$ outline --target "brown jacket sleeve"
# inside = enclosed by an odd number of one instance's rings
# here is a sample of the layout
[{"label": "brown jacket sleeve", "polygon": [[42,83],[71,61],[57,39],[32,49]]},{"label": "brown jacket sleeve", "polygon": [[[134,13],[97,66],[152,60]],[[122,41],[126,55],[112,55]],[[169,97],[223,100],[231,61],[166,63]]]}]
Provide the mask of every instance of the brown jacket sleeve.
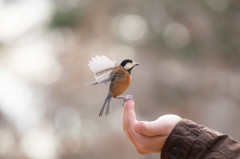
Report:
[{"label": "brown jacket sleeve", "polygon": [[236,141],[229,136],[225,135],[201,125],[197,125],[197,124],[187,119],[183,119],[177,124],[169,136],[162,150],[161,155],[161,159],[240,159],[240,143]]}]

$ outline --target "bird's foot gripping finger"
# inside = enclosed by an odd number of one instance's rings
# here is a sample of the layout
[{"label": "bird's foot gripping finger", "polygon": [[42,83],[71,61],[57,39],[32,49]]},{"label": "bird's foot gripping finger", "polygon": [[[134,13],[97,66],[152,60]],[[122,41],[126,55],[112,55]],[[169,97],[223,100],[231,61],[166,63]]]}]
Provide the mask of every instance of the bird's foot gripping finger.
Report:
[{"label": "bird's foot gripping finger", "polygon": [[125,96],[118,96],[117,99],[123,99],[124,101],[123,106],[124,106],[127,100],[133,100],[133,97],[131,95],[127,95]]},{"label": "bird's foot gripping finger", "polygon": [[126,95],[124,99],[124,101],[130,100],[134,100],[133,99],[132,95]]},{"label": "bird's foot gripping finger", "polygon": [[133,98],[130,94],[128,97],[127,95],[125,99],[124,97],[123,107],[124,106],[127,100],[133,100]]}]

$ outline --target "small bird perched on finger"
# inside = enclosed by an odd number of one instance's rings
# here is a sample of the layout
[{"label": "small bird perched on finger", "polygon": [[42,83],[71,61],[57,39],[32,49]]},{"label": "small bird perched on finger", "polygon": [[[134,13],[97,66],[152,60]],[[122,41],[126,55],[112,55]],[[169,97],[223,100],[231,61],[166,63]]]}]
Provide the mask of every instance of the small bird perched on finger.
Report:
[{"label": "small bird perched on finger", "polygon": [[139,64],[134,62],[133,60],[128,59],[122,60],[121,64],[117,64],[117,62],[110,59],[105,56],[97,56],[95,57],[90,60],[88,65],[90,70],[94,72],[95,77],[96,81],[95,81],[88,83],[88,85],[105,84],[109,82],[110,82],[108,94],[100,111],[99,116],[102,116],[106,106],[105,116],[106,116],[111,113],[110,112],[110,106],[112,98],[121,99],[125,100],[124,101],[124,102],[129,99],[133,99],[132,96],[121,96],[126,90],[129,86],[131,82],[131,72],[133,68]]}]

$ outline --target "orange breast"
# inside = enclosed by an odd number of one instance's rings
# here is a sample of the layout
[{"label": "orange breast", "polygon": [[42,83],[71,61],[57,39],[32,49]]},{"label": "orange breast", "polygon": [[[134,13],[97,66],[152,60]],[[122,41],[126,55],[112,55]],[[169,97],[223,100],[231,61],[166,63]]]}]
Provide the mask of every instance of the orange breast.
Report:
[{"label": "orange breast", "polygon": [[122,77],[125,77],[123,78],[116,78],[112,83],[111,93],[114,98],[117,96],[119,96],[124,93],[129,86],[131,81],[131,78],[128,72],[126,71]]}]

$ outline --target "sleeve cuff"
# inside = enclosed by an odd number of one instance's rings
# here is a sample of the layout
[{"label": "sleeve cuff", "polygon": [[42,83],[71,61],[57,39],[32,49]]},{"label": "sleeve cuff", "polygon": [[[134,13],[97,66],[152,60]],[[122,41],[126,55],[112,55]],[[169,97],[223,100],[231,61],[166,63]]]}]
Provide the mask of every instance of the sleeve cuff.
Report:
[{"label": "sleeve cuff", "polygon": [[186,119],[182,119],[174,128],[171,133],[168,137],[162,150],[161,159],[174,159],[197,158],[213,158],[230,159],[235,158],[240,156],[240,143],[233,139],[229,136],[216,131],[202,125],[198,125],[192,121]]},{"label": "sleeve cuff", "polygon": [[182,119],[174,128],[171,133],[168,137],[162,150],[161,157],[163,159],[169,159],[173,158],[175,159],[186,158],[188,153],[192,146],[194,142],[201,132],[204,126],[200,126],[193,122],[193,121],[185,119]]}]

